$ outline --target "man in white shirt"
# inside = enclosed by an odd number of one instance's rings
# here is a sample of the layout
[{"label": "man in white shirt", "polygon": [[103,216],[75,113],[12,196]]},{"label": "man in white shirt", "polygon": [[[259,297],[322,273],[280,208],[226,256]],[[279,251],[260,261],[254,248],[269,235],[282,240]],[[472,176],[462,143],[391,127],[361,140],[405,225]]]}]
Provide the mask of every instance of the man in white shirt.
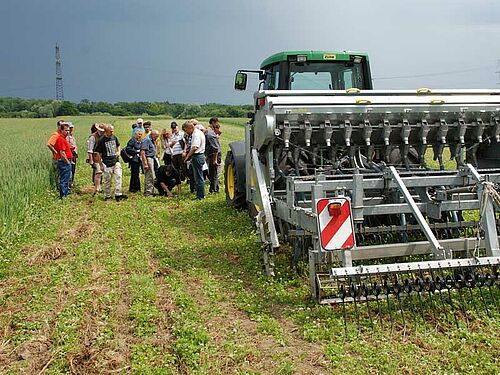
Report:
[{"label": "man in white shirt", "polygon": [[203,172],[203,166],[205,163],[205,136],[203,132],[195,127],[192,121],[187,121],[183,124],[182,128],[186,133],[192,137],[190,150],[186,156],[185,161],[191,161],[192,164],[196,191],[196,199],[201,200],[205,198],[205,186]]}]

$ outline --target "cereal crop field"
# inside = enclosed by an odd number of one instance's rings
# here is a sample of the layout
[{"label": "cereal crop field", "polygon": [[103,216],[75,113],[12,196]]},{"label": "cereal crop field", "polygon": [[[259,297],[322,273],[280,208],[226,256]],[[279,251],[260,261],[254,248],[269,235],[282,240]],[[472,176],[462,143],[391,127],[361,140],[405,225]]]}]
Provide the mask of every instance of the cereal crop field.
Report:
[{"label": "cereal crop field", "polygon": [[[55,128],[56,119],[0,119],[0,213],[3,225],[0,241],[0,374],[375,374],[416,374],[443,373],[496,374],[500,371],[500,323],[498,311],[492,311],[491,317],[478,315],[472,323],[431,322],[405,327],[397,320],[393,332],[365,329],[364,325],[345,336],[342,310],[336,307],[320,306],[310,300],[307,276],[299,276],[290,270],[286,248],[280,256],[277,276],[271,280],[264,275],[260,259],[260,243],[248,214],[227,207],[223,193],[209,196],[202,202],[193,201],[188,188],[184,185],[181,195],[171,199],[131,194],[126,202],[107,201],[91,192],[91,170],[85,162],[85,142],[92,122],[105,122],[113,124],[122,145],[129,139],[133,119],[122,117],[76,117],[68,120],[73,121],[80,150],[74,193],[62,202],[50,186],[50,152],[44,144]],[[229,142],[244,138],[243,119],[221,119],[223,150]],[[152,118],[153,129],[167,127],[171,120]],[[129,170],[124,166],[124,192],[128,186]]]}]

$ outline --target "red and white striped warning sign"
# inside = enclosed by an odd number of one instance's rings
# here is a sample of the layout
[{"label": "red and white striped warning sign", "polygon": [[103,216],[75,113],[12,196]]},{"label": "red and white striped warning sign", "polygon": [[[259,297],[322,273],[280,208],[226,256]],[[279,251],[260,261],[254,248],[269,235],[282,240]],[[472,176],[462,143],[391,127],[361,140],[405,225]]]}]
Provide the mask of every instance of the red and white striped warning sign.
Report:
[{"label": "red and white striped warning sign", "polygon": [[318,221],[321,245],[324,250],[339,250],[352,248],[355,244],[353,226],[350,207],[350,201],[346,198],[334,198],[330,199],[326,198],[317,200],[317,205]]}]

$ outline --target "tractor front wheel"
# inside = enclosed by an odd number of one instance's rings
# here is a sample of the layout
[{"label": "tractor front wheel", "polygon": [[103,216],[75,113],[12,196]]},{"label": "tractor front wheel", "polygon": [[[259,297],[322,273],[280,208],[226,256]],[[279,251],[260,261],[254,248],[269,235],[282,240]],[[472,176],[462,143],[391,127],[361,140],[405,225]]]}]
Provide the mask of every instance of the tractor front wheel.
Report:
[{"label": "tractor front wheel", "polygon": [[225,179],[225,185],[226,201],[230,206],[238,209],[242,209],[246,207],[246,192],[242,190],[238,179],[238,175],[236,167],[236,162],[232,152],[228,151],[225,161],[224,175]]}]

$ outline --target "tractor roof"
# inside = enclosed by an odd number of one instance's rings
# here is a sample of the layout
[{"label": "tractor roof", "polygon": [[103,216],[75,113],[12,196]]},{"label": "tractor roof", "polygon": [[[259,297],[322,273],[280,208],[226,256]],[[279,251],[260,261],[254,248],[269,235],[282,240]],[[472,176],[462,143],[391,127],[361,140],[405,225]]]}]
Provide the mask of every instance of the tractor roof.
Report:
[{"label": "tractor roof", "polygon": [[319,61],[330,60],[349,61],[352,56],[364,56],[368,61],[368,54],[359,52],[347,51],[285,51],[274,54],[266,59],[261,63],[261,69],[266,67],[276,62],[285,61],[289,60],[289,57],[295,57],[298,55],[304,55],[308,61]]}]

